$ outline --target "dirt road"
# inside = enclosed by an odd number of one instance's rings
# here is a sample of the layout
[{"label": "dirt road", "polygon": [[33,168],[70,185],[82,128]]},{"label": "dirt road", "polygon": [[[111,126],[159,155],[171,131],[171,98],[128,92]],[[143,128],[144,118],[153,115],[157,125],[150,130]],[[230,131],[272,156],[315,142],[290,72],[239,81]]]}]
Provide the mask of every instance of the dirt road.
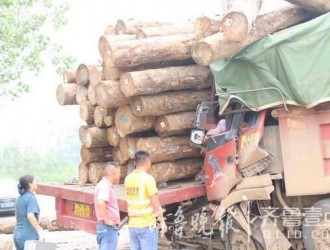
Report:
[{"label": "dirt road", "polygon": [[[58,244],[57,247],[58,250],[92,250],[97,249],[96,236],[92,234],[87,233],[83,231],[60,231],[50,232],[46,230],[45,233],[45,237],[46,241],[50,242],[54,242]],[[55,205],[55,201],[54,197],[38,195],[37,197],[41,212],[41,217],[56,217]],[[129,250],[129,235],[127,226],[124,226],[120,232],[119,239],[119,243],[118,250]],[[0,234],[0,250],[13,250],[13,234]],[[10,221],[15,221],[15,216],[0,216],[0,226],[6,222]]]}]

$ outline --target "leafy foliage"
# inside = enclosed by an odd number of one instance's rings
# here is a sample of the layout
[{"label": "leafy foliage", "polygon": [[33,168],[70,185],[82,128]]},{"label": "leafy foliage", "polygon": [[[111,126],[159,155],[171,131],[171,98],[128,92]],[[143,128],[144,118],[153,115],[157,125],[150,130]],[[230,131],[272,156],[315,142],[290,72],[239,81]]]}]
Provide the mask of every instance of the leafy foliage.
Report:
[{"label": "leafy foliage", "polygon": [[0,60],[0,95],[16,97],[21,93],[29,91],[29,84],[24,81],[24,74],[27,72],[33,72],[37,74],[41,69],[50,60],[54,64],[59,74],[65,68],[69,68],[74,61],[72,57],[61,54],[61,47],[53,42],[50,35],[55,32],[67,23],[65,15],[68,10],[68,5],[64,4],[60,5],[55,5],[52,0],[0,0],[0,51],[1,55]]},{"label": "leafy foliage", "polygon": [[7,146],[0,150],[0,171],[2,177],[9,177],[17,179],[21,176],[27,174],[31,174],[37,177],[38,181],[60,181],[62,182],[68,180],[69,178],[77,175],[77,164],[76,164],[62,154],[54,153],[54,151],[48,151],[43,154],[31,147],[22,148],[17,145],[13,144]]}]

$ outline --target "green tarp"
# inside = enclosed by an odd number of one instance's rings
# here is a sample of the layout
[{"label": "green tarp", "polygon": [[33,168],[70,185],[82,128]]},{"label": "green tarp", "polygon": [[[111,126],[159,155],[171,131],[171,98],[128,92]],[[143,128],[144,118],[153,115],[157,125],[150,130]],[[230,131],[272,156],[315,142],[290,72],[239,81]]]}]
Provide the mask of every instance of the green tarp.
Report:
[{"label": "green tarp", "polygon": [[283,103],[311,108],[320,103],[330,101],[330,12],[310,21],[267,36],[243,50],[234,56],[211,64],[210,66],[215,78],[216,91],[219,98],[220,110],[221,114],[231,101],[238,101],[244,103],[246,106],[255,111],[284,104]]}]

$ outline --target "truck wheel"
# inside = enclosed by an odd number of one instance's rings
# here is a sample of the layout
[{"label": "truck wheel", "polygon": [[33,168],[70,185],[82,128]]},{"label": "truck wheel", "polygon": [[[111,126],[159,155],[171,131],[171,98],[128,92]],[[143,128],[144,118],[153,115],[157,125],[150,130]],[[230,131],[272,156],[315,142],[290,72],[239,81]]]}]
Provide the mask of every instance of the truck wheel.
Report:
[{"label": "truck wheel", "polygon": [[312,250],[316,249],[321,250],[326,250],[330,249],[330,198],[322,200],[315,203],[313,207],[317,208],[321,208],[321,215],[316,215],[319,211],[315,212],[314,217],[320,220],[316,225],[306,225],[306,216],[303,224],[303,239],[304,245],[306,250]]},{"label": "truck wheel", "polygon": [[229,234],[230,249],[233,250],[257,250],[257,248],[253,240],[250,237],[250,240],[248,240],[249,237],[245,231],[241,231],[241,230],[236,229],[230,231]]}]

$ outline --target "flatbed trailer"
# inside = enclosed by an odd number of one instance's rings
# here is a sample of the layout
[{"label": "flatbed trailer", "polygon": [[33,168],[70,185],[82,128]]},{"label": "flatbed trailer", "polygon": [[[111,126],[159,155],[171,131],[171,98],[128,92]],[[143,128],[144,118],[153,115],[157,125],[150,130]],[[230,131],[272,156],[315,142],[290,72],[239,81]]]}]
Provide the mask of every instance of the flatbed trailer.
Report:
[{"label": "flatbed trailer", "polygon": [[[96,218],[94,208],[94,199],[93,201],[94,185],[88,185],[84,186],[76,185],[71,185],[60,183],[40,183],[38,186],[38,194],[53,196],[56,198],[56,210],[58,227],[66,229],[74,229],[83,230],[90,233],[95,233],[96,225]],[[183,181],[171,183],[165,188],[159,189],[159,199],[162,205],[163,206],[178,203],[206,195],[206,191],[204,186],[195,182],[196,181]],[[114,186],[118,199],[119,208],[123,219],[127,214],[127,206],[125,198],[124,184]]]}]

